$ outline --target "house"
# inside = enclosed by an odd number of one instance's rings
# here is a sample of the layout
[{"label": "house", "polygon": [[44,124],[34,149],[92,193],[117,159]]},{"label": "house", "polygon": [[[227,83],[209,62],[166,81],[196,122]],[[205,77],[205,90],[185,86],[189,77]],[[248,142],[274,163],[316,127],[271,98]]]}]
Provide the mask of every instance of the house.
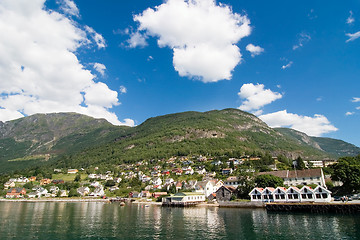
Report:
[{"label": "house", "polygon": [[164,197],[162,200],[163,204],[178,204],[180,205],[190,203],[200,203],[205,201],[205,199],[206,199],[204,194],[191,192],[179,192],[168,197]]},{"label": "house", "polygon": [[239,184],[239,180],[238,177],[234,176],[232,176],[228,177],[224,182],[225,187],[226,186],[230,186],[236,188],[237,188]]},{"label": "house", "polygon": [[89,196],[98,197],[104,196],[105,194],[103,187],[101,186],[102,187],[97,187],[94,191],[89,194]]},{"label": "house", "polygon": [[185,175],[193,175],[194,173],[194,171],[191,166],[187,167],[183,167],[182,169]]},{"label": "house", "polygon": [[94,173],[88,175],[89,180],[90,179],[97,179],[100,177],[96,174],[92,174]]},{"label": "house", "polygon": [[80,187],[77,189],[77,193],[82,196],[85,196],[89,194],[90,190],[90,188],[88,187]]},{"label": "house", "polygon": [[219,201],[230,201],[232,196],[235,194],[236,194],[236,188],[229,186],[222,186],[215,192],[216,196],[216,200]]},{"label": "house", "polygon": [[162,181],[161,178],[157,177],[152,180],[153,185],[156,185],[161,186],[162,185]]},{"label": "house", "polygon": [[26,195],[30,198],[40,198],[40,194],[37,192],[31,192]]},{"label": "house", "polygon": [[25,196],[26,195],[26,191],[25,188],[11,188],[7,191],[6,196],[6,198],[21,198]]},{"label": "house", "polygon": [[4,185],[5,190],[6,189],[10,188],[14,188],[15,186],[15,182],[11,181],[7,181]]},{"label": "house", "polygon": [[59,180],[52,180],[52,183],[55,184],[63,184],[64,182],[65,181],[61,179]]},{"label": "house", "polygon": [[129,198],[139,198],[140,197],[140,193],[136,191],[132,192],[129,193]]},{"label": "house", "polygon": [[175,188],[176,186],[176,191],[178,191],[182,189],[183,182],[180,181],[176,182]]},{"label": "house", "polygon": [[196,183],[197,185],[197,180],[190,180],[186,183],[185,184],[185,189],[195,189]]},{"label": "house", "polygon": [[68,197],[68,192],[65,190],[60,190],[59,198],[60,197]]},{"label": "house", "polygon": [[70,174],[74,174],[78,173],[78,169],[68,169],[67,173]]},{"label": "house", "polygon": [[20,177],[16,179],[16,182],[21,183],[25,183],[29,182],[29,179],[25,177]]},{"label": "house", "polygon": [[311,190],[311,188],[307,186],[303,186],[300,190],[301,198],[301,202],[314,202],[315,200],[315,196],[313,190],[312,188]]},{"label": "house", "polygon": [[197,168],[196,172],[200,175],[202,175],[206,174],[206,169],[202,167],[198,167],[200,168]]},{"label": "house", "polygon": [[100,186],[101,184],[100,183],[96,181],[97,182],[91,182],[90,185],[91,186],[96,188]]},{"label": "house", "polygon": [[152,195],[153,198],[159,198],[157,197],[168,195],[168,193],[166,192],[154,192]]},{"label": "house", "polygon": [[315,200],[317,202],[330,202],[331,200],[331,191],[328,190],[321,186],[317,186],[314,190]]},{"label": "house", "polygon": [[115,177],[117,178],[114,178],[114,182],[116,183],[120,183],[122,180],[123,179],[119,177]]},{"label": "house", "polygon": [[325,179],[323,172],[321,168],[320,168],[315,169],[295,170],[292,171],[286,170],[277,171],[263,172],[259,173],[259,175],[268,174],[280,177],[284,180],[284,185],[292,186],[303,185],[307,185],[314,184],[319,185],[326,188]]},{"label": "house", "polygon": [[61,169],[54,169],[54,172],[59,173],[63,172],[62,171]]},{"label": "house", "polygon": [[288,190],[284,187],[278,187],[275,189],[274,196],[274,202],[285,202],[287,201],[287,197],[286,190]]},{"label": "house", "polygon": [[301,200],[301,195],[300,190],[296,187],[291,186],[291,187],[288,188],[286,192],[287,196],[288,202],[300,202]]},{"label": "house", "polygon": [[32,182],[36,181],[36,176],[33,176],[29,178],[29,181]]},{"label": "house", "polygon": [[176,168],[172,170],[172,173],[177,175],[178,176],[182,175],[183,171],[181,168]]},{"label": "house", "polygon": [[49,191],[53,193],[57,193],[59,191],[59,187],[55,186],[51,186],[49,190]]},{"label": "house", "polygon": [[150,198],[151,197],[151,193],[148,191],[143,191],[140,193],[140,197],[145,198]]},{"label": "house", "polygon": [[262,197],[263,201],[268,202],[273,202],[274,200],[274,195],[273,195],[275,192],[275,188],[271,187],[266,187],[262,193]]},{"label": "house", "polygon": [[232,174],[233,170],[232,168],[224,168],[226,169],[222,169],[222,174],[224,175],[228,175]]},{"label": "house", "polygon": [[174,179],[173,178],[169,178],[165,180],[165,184],[170,185],[173,183],[174,183]]},{"label": "house", "polygon": [[257,187],[253,189],[249,194],[251,201],[260,201],[261,203],[262,199],[262,194],[264,190],[265,189]]},{"label": "house", "polygon": [[51,183],[51,179],[45,178],[40,180],[40,185],[47,185]]},{"label": "house", "polygon": [[201,181],[196,183],[195,188],[195,192],[204,194],[206,196],[204,197],[208,197],[211,194],[216,192],[219,189],[216,186],[216,184],[217,180],[209,180],[207,181]]},{"label": "house", "polygon": [[113,186],[109,188],[109,191],[112,192],[120,189],[118,188],[120,187],[114,186]]}]

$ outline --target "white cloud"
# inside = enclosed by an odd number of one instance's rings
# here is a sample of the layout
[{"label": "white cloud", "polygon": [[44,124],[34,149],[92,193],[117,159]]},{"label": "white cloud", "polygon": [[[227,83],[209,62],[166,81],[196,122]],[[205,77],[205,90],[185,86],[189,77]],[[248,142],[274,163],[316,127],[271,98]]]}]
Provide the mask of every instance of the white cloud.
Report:
[{"label": "white cloud", "polygon": [[262,115],[259,118],[266,122],[269,126],[274,127],[288,127],[305,133],[311,136],[321,136],[326,133],[327,133],[339,130],[330,123],[328,119],[324,116],[316,113],[313,117],[297,115],[298,114],[289,113],[285,110],[282,111],[280,111],[268,114]]},{"label": "white cloud", "polygon": [[105,75],[106,66],[104,64],[98,63],[94,63],[93,65],[94,69],[98,72],[103,76]]},{"label": "white cloud", "polygon": [[98,48],[98,49],[105,48],[106,46],[106,42],[102,35],[98,33],[92,28],[88,26],[85,26],[85,29],[87,32],[92,38],[95,42]]},{"label": "white cloud", "polygon": [[80,63],[75,53],[80,47],[92,43],[87,37],[86,32],[81,29],[78,23],[55,11],[47,11],[44,5],[45,0],[1,0],[0,5],[0,32],[4,33],[0,39],[0,121],[11,120],[26,115],[38,113],[65,112],[76,112],[89,115],[98,118],[104,118],[116,125],[127,124],[119,121],[116,115],[108,110],[119,103],[117,92],[110,90],[106,84],[94,81],[95,76]]},{"label": "white cloud", "polygon": [[65,13],[69,15],[70,15],[74,16],[79,17],[79,10],[76,5],[72,0],[60,0],[56,1],[60,4],[61,4],[61,10]]},{"label": "white cloud", "polygon": [[170,47],[173,51],[173,62],[175,70],[178,71],[179,75],[198,79],[204,82],[215,82],[225,79],[231,79],[233,69],[241,62],[241,55],[240,50],[235,44],[251,33],[250,20],[245,16],[232,12],[232,8],[224,4],[218,4],[213,0],[169,0],[153,9],[149,8],[140,14],[134,16],[134,21],[139,22],[139,27],[137,31],[141,31],[150,36],[157,37],[159,47]]},{"label": "white cloud", "polygon": [[281,67],[283,70],[288,68],[292,66],[293,62],[294,61],[290,61],[288,64],[284,65]]},{"label": "white cloud", "polygon": [[344,34],[349,37],[349,39],[345,41],[348,42],[353,41],[360,37],[360,31],[357,32],[353,34],[350,33]]},{"label": "white cloud", "polygon": [[141,33],[137,31],[138,32],[131,33],[130,35],[130,39],[127,40],[128,43],[130,48],[141,47],[146,47],[148,45],[146,41],[147,37],[146,35]]},{"label": "white cloud", "polygon": [[[269,89],[264,89],[264,85],[263,84],[259,84],[255,85],[251,83],[247,84],[244,84],[240,89],[240,93],[239,91],[238,95],[240,98],[245,99],[239,109],[245,111],[249,111],[258,110],[264,106],[278,99],[282,98],[282,95],[280,93],[274,92]],[[258,112],[254,112],[255,115],[259,115],[263,112],[256,111]]]},{"label": "white cloud", "polygon": [[250,52],[252,57],[256,57],[254,56],[259,55],[264,52],[264,49],[259,46],[254,46],[253,44],[249,44],[246,46],[246,50]]},{"label": "white cloud", "polygon": [[299,34],[298,38],[298,42],[297,44],[293,46],[293,50],[295,50],[301,47],[303,47],[303,45],[311,40],[311,36],[308,34],[303,32]]},{"label": "white cloud", "polygon": [[346,112],[345,114],[346,116],[350,116],[356,113],[354,112]]},{"label": "white cloud", "polygon": [[148,61],[150,61],[154,59],[152,56],[149,56],[147,60]]},{"label": "white cloud", "polygon": [[346,23],[350,25],[350,24],[354,23],[355,20],[353,16],[353,12],[352,11],[348,12],[350,13],[350,16],[347,18]]},{"label": "white cloud", "polygon": [[357,110],[360,110],[360,107],[356,107]]},{"label": "white cloud", "polygon": [[119,88],[121,94],[123,94],[127,93],[127,88],[124,86],[120,86],[120,90]]},{"label": "white cloud", "polygon": [[322,97],[318,97],[317,99],[316,97],[316,101],[322,101],[324,99]]},{"label": "white cloud", "polygon": [[360,98],[358,97],[352,97],[354,98],[350,101],[355,102],[360,102]]}]

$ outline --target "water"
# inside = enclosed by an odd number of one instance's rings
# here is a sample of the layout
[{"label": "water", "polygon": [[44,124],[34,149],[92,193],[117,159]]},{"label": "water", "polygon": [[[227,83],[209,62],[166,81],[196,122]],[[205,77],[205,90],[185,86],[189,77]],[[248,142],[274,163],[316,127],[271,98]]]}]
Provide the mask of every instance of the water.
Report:
[{"label": "water", "polygon": [[113,204],[90,202],[85,203],[43,202],[34,203],[24,202],[0,202],[0,239],[130,239],[302,239],[360,239],[360,217],[356,215],[308,214],[286,214],[268,213],[262,209],[240,209],[208,208],[204,207],[196,208],[163,208],[159,206],[153,206],[147,207],[135,204],[121,207],[117,204]]}]

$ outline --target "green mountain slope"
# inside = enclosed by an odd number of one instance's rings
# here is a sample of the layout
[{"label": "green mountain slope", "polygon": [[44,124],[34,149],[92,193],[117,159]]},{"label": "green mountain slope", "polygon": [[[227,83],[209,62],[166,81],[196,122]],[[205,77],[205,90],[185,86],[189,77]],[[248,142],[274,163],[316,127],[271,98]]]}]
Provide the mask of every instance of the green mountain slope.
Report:
[{"label": "green mountain slope", "polygon": [[316,137],[311,137],[301,132],[292,129],[284,128],[276,128],[276,130],[280,132],[284,135],[295,140],[302,145],[309,145],[326,152],[335,158],[343,156],[357,156],[360,152],[360,148],[352,144],[339,140],[330,138]]},{"label": "green mountain slope", "polygon": [[85,167],[95,164],[104,163],[119,164],[125,162],[132,162],[144,159],[158,159],[170,157],[176,155],[180,156],[183,155],[198,154],[215,156],[228,155],[238,156],[245,153],[262,152],[268,151],[275,155],[283,154],[290,158],[294,158],[300,155],[306,158],[317,159],[321,159],[329,156],[326,152],[307,145],[302,145],[293,139],[286,136],[268,126],[254,115],[235,109],[226,109],[221,111],[197,112],[188,112],[173,114],[151,118],[147,120],[142,124],[134,128],[129,129],[124,135],[119,136],[118,141],[87,150],[79,154],[61,159],[63,166]]},{"label": "green mountain slope", "polygon": [[17,169],[40,164],[59,155],[74,153],[85,148],[109,142],[116,138],[121,132],[126,131],[127,127],[117,127],[112,125],[104,119],[95,119],[84,115],[73,113],[55,113],[53,114],[38,114],[8,122],[0,123],[0,161],[1,167],[0,172]]}]

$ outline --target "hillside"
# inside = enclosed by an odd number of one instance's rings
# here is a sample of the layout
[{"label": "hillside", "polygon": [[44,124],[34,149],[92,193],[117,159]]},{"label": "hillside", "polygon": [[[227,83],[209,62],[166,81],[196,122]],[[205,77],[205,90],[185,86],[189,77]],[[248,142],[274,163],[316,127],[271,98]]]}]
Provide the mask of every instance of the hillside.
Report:
[{"label": "hillside", "polygon": [[82,149],[92,146],[106,143],[111,141],[128,127],[117,127],[112,125],[104,119],[95,119],[84,115],[73,113],[55,113],[53,114],[38,114],[4,123],[0,122],[0,157],[1,171],[5,171],[24,167],[36,165],[60,154],[67,154],[74,153]]},{"label": "hillside", "polygon": [[331,155],[332,157],[337,158],[343,156],[355,156],[360,154],[360,148],[354,145],[341,140],[329,138],[317,137],[312,137],[308,136],[304,133],[292,129],[284,128],[276,128],[275,130],[279,131],[284,135],[296,141],[302,145],[308,145],[312,146],[317,149],[324,151]]},{"label": "hillside", "polygon": [[268,126],[254,115],[235,109],[225,109],[220,111],[198,112],[186,112],[173,114],[151,118],[147,120],[142,124],[129,130],[126,135],[119,137],[117,141],[100,147],[89,149],[85,152],[65,158],[61,160],[62,166],[87,166],[103,162],[117,164],[125,162],[132,162],[144,159],[158,159],[184,155],[198,154],[216,156],[221,156],[225,154],[229,156],[239,156],[245,153],[250,154],[256,152],[271,152],[274,156],[282,154],[290,158],[295,158],[301,156],[311,159],[320,159],[329,157],[328,153],[309,145],[302,145],[293,139],[286,136]]},{"label": "hillside", "polygon": [[4,123],[0,122],[0,156],[1,172],[46,164],[64,167],[85,167],[96,164],[117,164],[135,162],[144,159],[161,159],[176,156],[190,155],[227,156],[238,157],[244,154],[253,154],[269,152],[274,156],[282,154],[291,159],[301,156],[306,159],[320,159],[346,155],[355,155],[359,153],[359,148],[339,140],[324,138],[314,138],[298,131],[286,129],[272,129],[254,115],[235,109],[225,109],[206,112],[187,112],[172,114],[150,118],[140,125],[134,128],[114,126],[104,120],[73,113],[39,114]]}]

